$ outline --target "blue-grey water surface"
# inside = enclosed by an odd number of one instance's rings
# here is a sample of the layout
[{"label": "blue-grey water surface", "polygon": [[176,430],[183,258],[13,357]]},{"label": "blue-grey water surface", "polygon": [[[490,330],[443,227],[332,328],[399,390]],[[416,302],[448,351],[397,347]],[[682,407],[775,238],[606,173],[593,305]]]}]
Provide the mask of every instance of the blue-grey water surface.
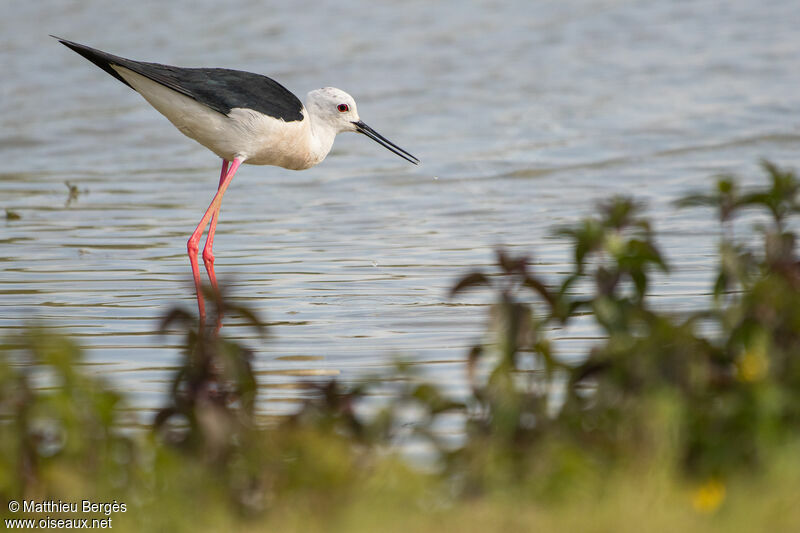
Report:
[{"label": "blue-grey water surface", "polygon": [[[44,319],[72,334],[88,348],[92,369],[112,379],[142,410],[159,404],[179,355],[177,337],[154,335],[158,317],[173,304],[195,305],[185,244],[215,191],[220,165],[215,156],[179,133],[134,92],[46,35],[51,33],[135,59],[187,66],[221,66],[268,74],[302,97],[317,86],[335,85],[355,95],[362,119],[424,161],[416,168],[360,135],[341,135],[324,163],[301,173],[273,167],[243,166],[225,197],[215,243],[216,271],[235,297],[256,309],[271,325],[269,342],[256,341],[253,332],[231,319],[223,331],[257,349],[255,364],[265,388],[262,411],[285,411],[303,396],[295,381],[337,375],[350,381],[382,370],[398,356],[419,362],[436,382],[455,394],[464,389],[463,359],[482,331],[489,295],[480,293],[452,301],[447,288],[467,269],[490,266],[496,245],[532,255],[536,271],[552,278],[568,269],[569,250],[550,230],[589,214],[598,200],[614,194],[634,194],[645,201],[675,274],[652,287],[655,302],[681,311],[703,307],[714,266],[717,229],[710,212],[674,209],[672,202],[686,192],[710,187],[715,173],[736,172],[748,183],[759,183],[758,157],[793,167],[800,163],[800,4],[795,0],[671,2],[635,1],[450,1],[224,2],[205,0],[114,2],[91,0],[9,1],[0,6],[0,209],[13,209],[22,219],[0,222],[0,333],[16,330],[29,316]],[[587,319],[555,334],[562,357],[579,358],[596,334]],[[66,181],[78,187],[79,196],[69,202]]]}]

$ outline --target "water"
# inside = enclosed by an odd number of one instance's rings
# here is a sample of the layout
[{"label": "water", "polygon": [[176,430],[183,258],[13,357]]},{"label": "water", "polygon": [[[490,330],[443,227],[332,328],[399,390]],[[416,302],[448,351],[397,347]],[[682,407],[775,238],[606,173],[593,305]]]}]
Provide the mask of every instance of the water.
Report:
[{"label": "water", "polygon": [[[323,7],[314,2],[217,2],[207,0],[118,2],[46,0],[4,3],[0,10],[0,206],[21,214],[19,221],[0,221],[0,329],[9,333],[31,316],[54,322],[90,348],[91,369],[112,379],[144,413],[158,405],[178,356],[177,337],[153,335],[158,317],[172,304],[195,305],[185,243],[211,198],[218,178],[219,160],[177,132],[132,91],[47,36],[50,32],[128,57],[187,66],[224,66],[268,74],[301,96],[320,85],[336,85],[356,96],[362,119],[424,161],[418,169],[361,136],[341,135],[326,162],[301,173],[270,167],[243,167],[225,197],[215,245],[217,273],[235,296],[253,307],[272,324],[269,343],[256,342],[251,331],[231,320],[224,331],[257,347],[256,367],[265,390],[260,407],[267,412],[288,410],[305,394],[293,383],[335,375],[350,381],[388,368],[396,356],[417,361],[437,383],[456,395],[464,390],[463,360],[483,328],[488,295],[477,294],[451,302],[446,291],[466,270],[490,265],[498,243],[533,256],[537,271],[551,278],[567,270],[568,249],[550,233],[552,226],[574,222],[593,210],[596,201],[614,194],[635,194],[646,201],[675,274],[653,287],[655,301],[679,310],[703,307],[713,268],[717,229],[707,211],[674,209],[670,202],[689,191],[708,188],[717,172],[738,172],[749,183],[758,183],[757,159],[764,156],[784,165],[800,166],[800,41],[796,29],[800,6],[795,0],[711,2],[375,2],[344,0]],[[555,333],[562,357],[579,358],[596,334],[584,319],[569,330]],[[66,180],[82,191],[70,203]]]}]

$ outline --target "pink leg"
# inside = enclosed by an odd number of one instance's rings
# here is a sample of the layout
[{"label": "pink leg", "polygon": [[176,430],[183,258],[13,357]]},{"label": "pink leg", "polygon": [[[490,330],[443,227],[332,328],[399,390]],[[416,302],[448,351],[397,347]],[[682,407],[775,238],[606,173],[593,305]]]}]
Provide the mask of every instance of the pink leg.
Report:
[{"label": "pink leg", "polygon": [[209,206],[205,212],[200,222],[191,236],[187,243],[187,247],[197,294],[198,307],[201,325],[205,325],[205,309],[201,283],[197,258],[199,248],[198,244],[203,232],[211,219],[219,210],[222,198],[226,190],[242,161],[241,159],[235,158],[219,186],[218,190]]},{"label": "pink leg", "polygon": [[[219,208],[212,216],[206,241],[202,255],[205,267],[213,289],[215,293],[218,293],[218,287],[214,269],[213,241],[215,235],[215,231],[219,215]],[[228,169],[228,161],[223,159],[219,182],[219,186],[221,186]]]}]

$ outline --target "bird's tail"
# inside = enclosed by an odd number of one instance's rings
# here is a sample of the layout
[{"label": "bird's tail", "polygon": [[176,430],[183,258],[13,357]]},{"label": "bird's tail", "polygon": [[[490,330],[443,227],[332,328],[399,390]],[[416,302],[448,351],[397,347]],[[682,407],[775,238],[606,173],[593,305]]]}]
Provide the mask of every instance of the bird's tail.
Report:
[{"label": "bird's tail", "polygon": [[90,61],[106,72],[125,84],[132,88],[128,82],[116,71],[111,66],[112,64],[124,66],[130,61],[124,58],[107,53],[81,44],[52,35],[49,35]]}]

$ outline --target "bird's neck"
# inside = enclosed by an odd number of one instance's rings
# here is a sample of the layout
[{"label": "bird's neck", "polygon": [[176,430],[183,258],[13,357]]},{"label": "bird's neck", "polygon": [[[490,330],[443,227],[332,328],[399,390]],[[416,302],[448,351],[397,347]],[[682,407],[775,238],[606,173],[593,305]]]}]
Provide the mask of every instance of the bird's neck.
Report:
[{"label": "bird's neck", "polygon": [[331,150],[337,131],[326,122],[318,119],[310,112],[309,117],[310,136],[309,134],[309,154],[315,165],[322,161]]}]

